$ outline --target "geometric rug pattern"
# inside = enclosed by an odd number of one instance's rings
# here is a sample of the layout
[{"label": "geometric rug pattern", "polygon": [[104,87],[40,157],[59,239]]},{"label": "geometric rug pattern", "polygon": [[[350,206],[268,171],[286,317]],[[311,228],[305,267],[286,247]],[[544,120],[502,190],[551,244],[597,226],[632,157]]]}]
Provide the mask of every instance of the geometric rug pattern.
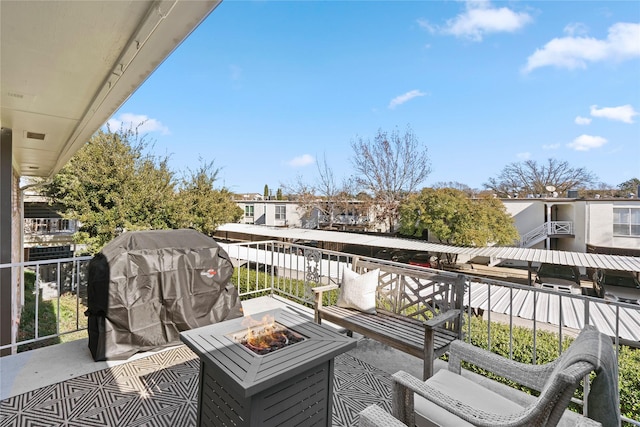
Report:
[{"label": "geometric rug pattern", "polygon": [[[198,357],[184,345],[174,349],[158,353],[110,368],[77,377],[0,401],[0,427],[52,427],[56,426],[91,427],[120,426],[171,427],[190,427],[196,425],[199,361]],[[390,379],[386,373],[344,352],[336,357],[334,368],[333,427],[348,427],[357,425],[359,412],[371,404],[377,404],[391,412]]]}]

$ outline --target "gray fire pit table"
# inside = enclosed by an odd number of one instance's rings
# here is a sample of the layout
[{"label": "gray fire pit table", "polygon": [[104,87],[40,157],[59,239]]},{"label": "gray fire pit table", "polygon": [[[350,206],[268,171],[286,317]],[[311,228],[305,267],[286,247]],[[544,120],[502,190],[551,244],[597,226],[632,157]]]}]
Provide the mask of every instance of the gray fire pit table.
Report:
[{"label": "gray fire pit table", "polygon": [[260,321],[266,313],[272,315],[277,323],[304,337],[302,341],[291,344],[265,355],[257,355],[234,338],[248,328],[246,318],[237,318],[180,333],[181,340],[200,357],[200,367],[198,409],[198,426],[256,426],[331,425],[334,357],[356,347],[355,340],[286,310],[280,309],[252,315],[251,319]]}]

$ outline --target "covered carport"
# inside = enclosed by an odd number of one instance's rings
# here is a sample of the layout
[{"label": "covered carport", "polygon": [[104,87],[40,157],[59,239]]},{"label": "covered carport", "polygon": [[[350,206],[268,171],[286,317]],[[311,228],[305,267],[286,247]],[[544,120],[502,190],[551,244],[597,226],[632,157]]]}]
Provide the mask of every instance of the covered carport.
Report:
[{"label": "covered carport", "polygon": [[381,248],[403,249],[436,253],[447,253],[467,256],[471,258],[476,257],[482,257],[490,259],[490,264],[496,264],[506,260],[527,262],[530,266],[534,263],[549,263],[571,265],[587,268],[598,268],[640,272],[640,257],[597,254],[540,249],[509,247],[461,247],[410,239],[387,237],[376,235],[309,229],[269,227],[247,224],[228,223],[218,227],[217,236],[224,238],[232,234],[239,235],[260,236],[290,241],[299,240],[340,243],[348,243]]},{"label": "covered carport", "polygon": [[[42,1],[2,0],[0,4],[0,86],[1,90],[0,199],[0,265],[22,261],[22,210],[20,177],[52,177],[90,138],[169,55],[219,4],[221,0],[148,0]],[[17,326],[18,277],[7,267],[0,274],[0,345],[9,344]]]}]

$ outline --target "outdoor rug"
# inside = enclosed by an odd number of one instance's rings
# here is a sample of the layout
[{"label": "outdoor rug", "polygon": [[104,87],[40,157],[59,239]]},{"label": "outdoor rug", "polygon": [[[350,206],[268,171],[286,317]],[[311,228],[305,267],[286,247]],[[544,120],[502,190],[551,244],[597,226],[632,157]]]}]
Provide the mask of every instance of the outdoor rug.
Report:
[{"label": "outdoor rug", "polygon": [[[45,427],[62,426],[88,427],[93,426],[118,426],[188,427],[196,425],[199,360],[197,356],[185,346],[162,352],[114,367],[81,376],[0,401],[0,427],[41,426]],[[377,404],[391,412],[390,381],[388,374],[346,353],[336,357],[334,371],[333,427],[348,427],[357,425],[359,412],[371,404]]]}]

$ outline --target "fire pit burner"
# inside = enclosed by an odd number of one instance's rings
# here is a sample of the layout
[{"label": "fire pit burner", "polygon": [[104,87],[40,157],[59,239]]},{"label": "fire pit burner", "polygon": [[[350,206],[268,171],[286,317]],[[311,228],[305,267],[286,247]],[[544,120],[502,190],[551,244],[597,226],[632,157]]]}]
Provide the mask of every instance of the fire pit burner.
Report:
[{"label": "fire pit burner", "polygon": [[198,354],[201,360],[198,399],[198,426],[207,427],[250,427],[331,426],[334,356],[356,347],[356,341],[288,310],[283,309],[262,313],[271,315],[276,329],[285,329],[302,340],[262,355],[255,353],[239,342],[245,339],[248,332],[259,332],[263,327],[252,324],[247,331],[247,318],[238,318],[183,332],[179,335],[185,344]]},{"label": "fire pit burner", "polygon": [[304,336],[275,321],[271,321],[245,329],[229,335],[232,340],[241,344],[247,349],[260,356],[268,354],[305,340]]}]

